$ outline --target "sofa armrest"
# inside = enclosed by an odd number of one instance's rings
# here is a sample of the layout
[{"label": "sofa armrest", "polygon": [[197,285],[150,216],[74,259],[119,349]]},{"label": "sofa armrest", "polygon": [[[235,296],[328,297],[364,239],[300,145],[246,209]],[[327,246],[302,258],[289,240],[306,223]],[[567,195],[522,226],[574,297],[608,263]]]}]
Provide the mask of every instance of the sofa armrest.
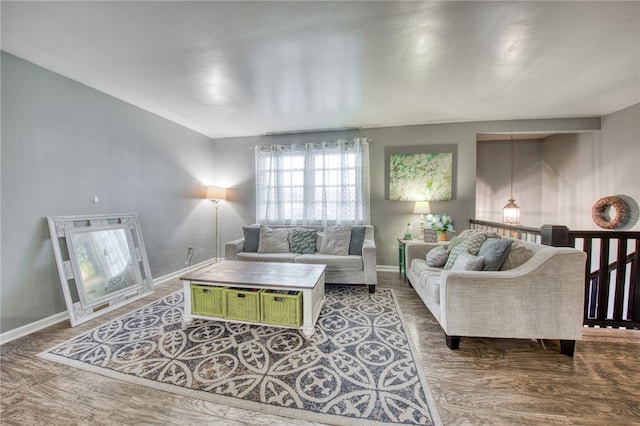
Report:
[{"label": "sofa armrest", "polygon": [[376,247],[374,239],[370,238],[370,239],[365,238],[363,242],[362,251],[362,255],[364,278],[364,283],[368,285],[373,285],[377,284],[377,278],[376,265],[377,261],[376,254]]},{"label": "sofa armrest", "polygon": [[409,269],[411,265],[412,260],[417,258],[424,259],[426,258],[426,254],[431,250],[443,244],[439,243],[431,243],[415,242],[417,243],[408,242],[405,246],[405,264],[407,269]]},{"label": "sofa armrest", "polygon": [[453,336],[471,336],[578,340],[581,336],[583,315],[585,252],[569,248],[545,248],[534,254],[531,259],[519,267],[505,271],[458,271],[446,270],[442,272],[440,287],[441,324],[446,334]]},{"label": "sofa armrest", "polygon": [[234,260],[237,258],[237,254],[244,251],[244,237],[239,239],[235,240],[225,243],[225,260]]}]

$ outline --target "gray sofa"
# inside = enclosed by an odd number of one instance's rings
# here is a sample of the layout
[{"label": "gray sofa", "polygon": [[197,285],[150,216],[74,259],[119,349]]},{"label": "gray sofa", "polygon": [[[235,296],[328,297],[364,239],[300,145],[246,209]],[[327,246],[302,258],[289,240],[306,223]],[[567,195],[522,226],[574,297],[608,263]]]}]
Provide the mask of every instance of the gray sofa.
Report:
[{"label": "gray sofa", "polygon": [[469,270],[455,270],[429,266],[426,260],[427,253],[436,248],[439,244],[407,243],[406,250],[407,279],[444,330],[447,346],[451,349],[458,349],[461,337],[482,337],[534,339],[559,339],[562,354],[573,356],[576,340],[581,339],[583,320],[584,279],[586,253],[576,249],[552,247],[514,239],[503,267],[497,271]]},{"label": "gray sofa", "polygon": [[[236,260],[270,262],[283,262],[317,264],[326,264],[325,277],[326,283],[345,284],[364,284],[368,286],[370,293],[374,293],[377,282],[376,267],[376,248],[374,240],[374,228],[370,225],[364,226],[364,236],[361,248],[361,254],[351,254],[341,255],[320,253],[325,230],[324,227],[276,225],[268,225],[273,229],[297,229],[301,228],[314,229],[318,232],[316,242],[316,248],[312,253],[270,252],[249,251],[245,250],[245,237],[225,243],[225,260]],[[260,225],[252,225],[253,229]]]}]

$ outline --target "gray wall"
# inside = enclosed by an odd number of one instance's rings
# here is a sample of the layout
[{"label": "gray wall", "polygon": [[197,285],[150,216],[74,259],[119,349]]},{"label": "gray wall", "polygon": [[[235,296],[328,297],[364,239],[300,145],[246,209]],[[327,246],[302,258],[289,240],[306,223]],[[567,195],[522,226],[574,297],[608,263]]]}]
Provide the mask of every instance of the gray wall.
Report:
[{"label": "gray wall", "polygon": [[[620,230],[640,230],[638,203],[640,199],[640,174],[637,169],[640,162],[640,103],[603,117],[600,130],[575,133],[557,134],[538,141],[517,141],[515,150],[514,195],[517,203],[521,208],[521,223],[525,226],[538,227],[544,224],[561,224],[575,230],[599,230],[592,219],[591,210],[594,203],[603,196],[619,195],[626,199],[632,210],[632,219]],[[501,221],[501,207],[506,203],[509,192],[509,142],[499,141],[478,142],[476,206],[476,217],[482,220]]]},{"label": "gray wall", "polygon": [[[333,141],[341,138],[364,137],[373,139],[370,151],[371,177],[371,218],[375,228],[378,251],[377,263],[382,266],[397,267],[397,238],[403,235],[407,222],[411,222],[415,232],[419,227],[419,216],[412,213],[414,203],[385,201],[385,148],[430,145],[455,145],[457,154],[454,200],[431,203],[432,212],[452,214],[459,230],[467,228],[469,219],[475,217],[476,201],[476,134],[495,132],[531,132],[596,130],[600,128],[600,118],[525,120],[424,125],[365,129],[347,132],[333,132],[272,136],[261,136],[215,139],[216,153],[215,160],[216,168],[228,182],[238,182],[238,202],[230,202],[223,219],[228,226],[221,226],[223,241],[239,238],[242,234],[241,225],[253,223],[255,219],[254,154],[249,148],[256,145],[285,144],[307,142]],[[536,198],[541,198],[538,188]]]},{"label": "gray wall", "polygon": [[[478,142],[477,156],[476,207],[475,215],[476,219],[489,221],[502,222],[502,209],[508,201],[511,189],[510,184],[511,174],[510,141],[486,141]],[[521,218],[520,222],[522,226],[540,227],[541,223],[542,165],[542,142],[538,140],[515,140],[514,146],[513,194],[516,204],[521,208]]]},{"label": "gray wall", "polygon": [[[1,205],[1,331],[5,332],[66,310],[46,222],[46,216],[136,212],[139,216],[152,274],[156,278],[183,268],[188,244],[195,248],[194,264],[213,257],[213,204],[202,198],[204,185],[217,184],[214,163],[214,145],[211,139],[133,106],[8,54],[2,53],[1,76],[2,80]],[[95,194],[100,200],[96,205],[92,201]]]},{"label": "gray wall", "polygon": [[601,131],[569,135],[558,135],[545,139],[543,146],[543,202],[545,206],[543,222],[566,224],[569,228],[582,230],[599,229],[592,221],[591,210],[594,203],[602,197],[616,195],[623,196],[628,202],[632,210],[633,218],[622,230],[640,230],[638,207],[640,200],[640,103],[603,117]]}]

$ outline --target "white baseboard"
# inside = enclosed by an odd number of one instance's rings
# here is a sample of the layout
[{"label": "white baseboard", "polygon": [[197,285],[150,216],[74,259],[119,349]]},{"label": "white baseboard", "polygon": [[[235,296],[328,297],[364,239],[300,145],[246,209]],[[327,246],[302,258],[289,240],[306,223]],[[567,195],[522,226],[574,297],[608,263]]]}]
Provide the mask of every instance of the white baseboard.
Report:
[{"label": "white baseboard", "polygon": [[395,272],[399,273],[399,269],[398,266],[388,265],[377,265],[376,267],[376,271],[379,272]]},{"label": "white baseboard", "polygon": [[[0,345],[25,336],[53,325],[69,319],[68,312],[65,311],[51,316],[0,334]],[[154,279],[154,286],[155,286],[179,277],[187,273],[191,270],[195,270],[208,265],[214,263],[214,259],[209,259],[197,264]]]},{"label": "white baseboard", "polygon": [[154,287],[162,283],[178,278],[183,275],[189,272],[209,265],[214,263],[216,259],[209,259],[204,261],[190,267],[186,267],[172,273],[154,279]]},{"label": "white baseboard", "polygon": [[65,311],[43,319],[34,322],[0,334],[0,345],[11,341],[48,327],[55,324],[69,319],[68,312]]}]

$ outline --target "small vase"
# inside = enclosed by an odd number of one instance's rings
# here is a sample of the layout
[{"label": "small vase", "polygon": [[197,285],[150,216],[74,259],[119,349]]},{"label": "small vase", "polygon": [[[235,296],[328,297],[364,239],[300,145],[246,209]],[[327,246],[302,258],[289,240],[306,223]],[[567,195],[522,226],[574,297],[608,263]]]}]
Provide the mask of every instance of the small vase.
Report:
[{"label": "small vase", "polygon": [[438,241],[447,241],[447,233],[445,232],[438,232]]}]

